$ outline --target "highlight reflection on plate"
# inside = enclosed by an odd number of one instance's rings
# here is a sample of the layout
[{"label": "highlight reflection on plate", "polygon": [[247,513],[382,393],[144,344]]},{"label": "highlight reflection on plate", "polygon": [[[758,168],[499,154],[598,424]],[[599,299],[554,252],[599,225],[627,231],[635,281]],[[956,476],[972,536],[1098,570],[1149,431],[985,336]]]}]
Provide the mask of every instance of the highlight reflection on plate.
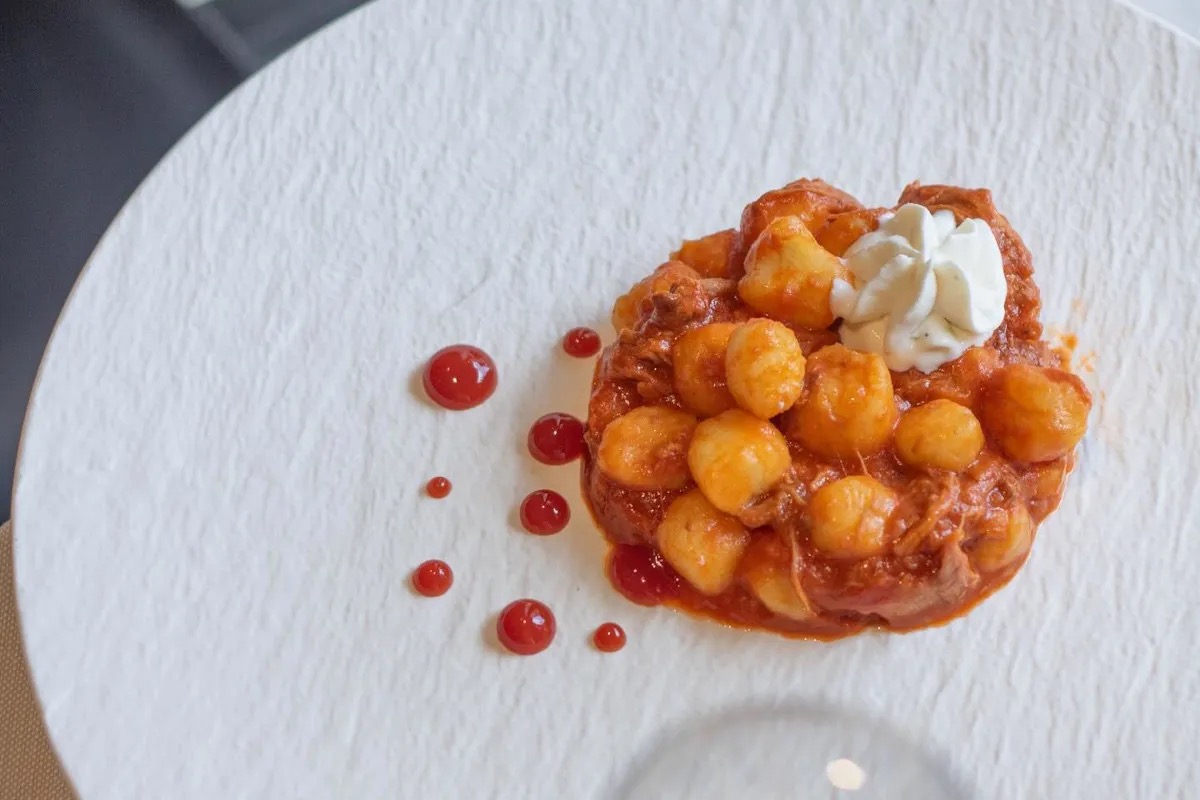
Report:
[{"label": "highlight reflection on plate", "polygon": [[638,762],[614,793],[614,800],[702,800],[743,796],[759,799],[932,800],[964,800],[971,796],[940,758],[926,752],[889,724],[831,706],[799,704],[774,708],[763,706],[716,715],[669,734]]}]

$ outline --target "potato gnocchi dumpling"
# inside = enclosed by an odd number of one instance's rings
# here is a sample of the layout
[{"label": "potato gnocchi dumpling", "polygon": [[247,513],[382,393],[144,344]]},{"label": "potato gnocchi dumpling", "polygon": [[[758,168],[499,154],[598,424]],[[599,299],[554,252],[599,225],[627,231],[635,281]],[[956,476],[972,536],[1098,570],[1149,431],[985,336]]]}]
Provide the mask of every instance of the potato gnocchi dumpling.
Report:
[{"label": "potato gnocchi dumpling", "polygon": [[909,409],[900,419],[895,430],[895,447],[898,457],[905,463],[913,467],[960,471],[968,467],[982,449],[985,443],[982,427],[971,410],[950,400],[940,399]]},{"label": "potato gnocchi dumpling", "polygon": [[1045,462],[1064,456],[1078,444],[1084,435],[1091,406],[1091,395],[1078,377],[1063,370],[1018,363],[1004,368],[983,397],[983,420],[987,430],[1009,457],[1026,462]]},{"label": "potato gnocchi dumpling", "polygon": [[685,331],[675,339],[672,352],[675,391],[685,407],[703,417],[714,416],[737,405],[727,386],[726,352],[729,341],[738,326],[732,323],[713,323]]},{"label": "potato gnocchi dumpling", "polygon": [[746,550],[739,568],[739,574],[747,589],[771,612],[794,621],[801,621],[813,618],[814,614],[807,603],[797,593],[791,574],[791,550],[775,533],[766,533],[756,537]]},{"label": "potato gnocchi dumpling", "polygon": [[1029,510],[1035,520],[1040,521],[1054,511],[1061,500],[1067,477],[1073,465],[1073,457],[1069,455],[1055,460],[1034,465],[1026,480],[1032,487],[1032,495],[1029,500]]},{"label": "potato gnocchi dumpling", "polygon": [[883,553],[889,544],[888,522],[898,503],[897,493],[869,476],[854,475],[833,482],[824,486],[815,493],[808,507],[811,527],[810,533],[812,545],[831,557],[845,559],[861,559]]},{"label": "potato gnocchi dumpling", "polygon": [[699,488],[713,505],[729,514],[737,514],[745,509],[751,501],[772,488],[786,473],[791,463],[787,442],[780,431],[771,424],[739,409],[733,409],[697,424],[687,455],[687,464]]},{"label": "potato gnocchi dumpling", "polygon": [[733,331],[728,341],[725,360],[725,371],[728,390],[739,407],[762,419],[769,419],[789,409],[801,395],[804,385],[806,359],[796,336],[786,325],[772,320],[758,319],[744,323]]},{"label": "potato gnocchi dumpling", "polygon": [[841,261],[822,247],[800,218],[792,216],[777,219],[770,223],[753,243],[745,259],[745,273],[738,285],[739,296],[749,306],[764,315],[797,326],[818,329],[830,326],[835,318],[830,305],[830,293],[835,279],[849,280],[849,275]]},{"label": "potato gnocchi dumpling", "polygon": [[819,244],[835,256],[842,257],[850,247],[863,236],[875,230],[878,226],[878,219],[882,209],[862,209],[832,215],[826,219],[821,227],[815,230],[815,235]]},{"label": "potato gnocchi dumpling", "polygon": [[661,406],[644,406],[634,409],[611,422],[604,431],[597,449],[597,463],[600,469],[615,482],[627,488],[646,491],[679,489],[691,482],[687,461],[688,448],[696,426],[696,417],[677,409]]},{"label": "potato gnocchi dumpling", "polygon": [[1034,523],[1028,509],[1023,505],[1016,505],[1010,508],[994,510],[988,513],[982,526],[983,533],[973,548],[973,562],[982,572],[997,572],[1015,565],[1026,556],[1032,544],[1034,531]]},{"label": "potato gnocchi dumpling", "polygon": [[710,278],[726,278],[735,277],[735,272],[740,274],[740,269],[734,270],[731,260],[738,233],[731,228],[694,240],[685,240],[677,251],[671,254],[672,260],[683,262],[702,276]]},{"label": "potato gnocchi dumpling", "polygon": [[662,521],[656,529],[655,541],[664,559],[699,592],[715,596],[725,590],[733,580],[739,562],[750,541],[750,533],[737,518],[719,510],[710,503],[700,491],[693,490],[676,499],[670,504]]},{"label": "potato gnocchi dumpling", "polygon": [[898,412],[894,397],[890,373],[882,357],[877,354],[856,352],[838,344],[823,348],[808,358],[805,392],[785,421],[787,435],[822,457],[839,459],[851,459],[876,453],[889,443]]}]

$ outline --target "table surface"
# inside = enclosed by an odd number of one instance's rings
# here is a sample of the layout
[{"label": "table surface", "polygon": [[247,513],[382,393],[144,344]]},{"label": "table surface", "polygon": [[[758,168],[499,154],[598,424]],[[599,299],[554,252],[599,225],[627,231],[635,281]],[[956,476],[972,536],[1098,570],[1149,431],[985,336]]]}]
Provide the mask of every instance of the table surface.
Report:
[{"label": "table surface", "polygon": [[[1139,5],[1171,22],[1181,30],[1196,35],[1200,35],[1200,6],[1195,6],[1188,0],[1143,0]],[[215,112],[215,116],[263,114],[262,108],[255,103],[242,102],[225,104]],[[138,203],[144,203],[153,198],[153,193],[142,192],[134,201],[135,208],[126,213],[142,219],[152,219],[155,215],[136,208]],[[211,119],[206,123],[209,128],[220,127],[235,129],[242,125],[251,124],[248,119],[230,120]],[[195,176],[191,166],[185,169],[180,168],[160,170],[173,179],[181,181]],[[60,694],[50,698],[54,703],[53,711],[57,714],[65,714],[62,704],[65,700]],[[304,63],[301,59],[285,59],[279,67],[285,69]],[[173,214],[160,218],[160,222],[168,228],[175,224]],[[343,27],[337,29],[341,37],[351,28]],[[248,88],[242,93],[251,94],[262,89]],[[61,689],[65,684],[58,680],[54,685]],[[164,179],[161,174],[157,179],[161,183]],[[27,587],[26,595],[34,590]],[[61,718],[70,719],[69,714]],[[285,113],[288,109],[278,109]],[[215,202],[215,197],[207,199]]]}]

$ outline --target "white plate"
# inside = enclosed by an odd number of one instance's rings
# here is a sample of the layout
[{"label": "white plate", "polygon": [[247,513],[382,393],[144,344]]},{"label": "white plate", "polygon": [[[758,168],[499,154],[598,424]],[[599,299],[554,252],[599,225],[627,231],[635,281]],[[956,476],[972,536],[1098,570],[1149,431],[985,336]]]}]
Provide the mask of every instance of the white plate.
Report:
[{"label": "white plate", "polygon": [[[369,6],[277,63],[219,107],[161,164],[113,226],[76,289],[50,346],[26,429],[15,496],[19,595],[32,667],[54,741],[83,797],[587,797],[612,784],[662,729],[716,709],[778,699],[821,698],[883,716],[940,751],[988,797],[1177,797],[1196,789],[1200,717],[1197,444],[1191,411],[1199,399],[1200,48],[1121,6],[1036,0],[646,3],[395,1]],[[559,354],[556,340],[572,324],[600,324],[616,292],[654,266],[680,238],[732,224],[748,198],[799,175],[821,175],[873,204],[890,204],[909,179],[989,186],[1035,254],[1047,321],[1075,331],[1094,358],[1097,405],[1077,476],[1026,567],[1009,588],[951,626],[904,636],[867,635],[829,646],[743,633],[620,600],[601,576],[602,545],[580,505],[567,533],[544,540],[515,532],[511,512],[526,491],[546,485],[576,496],[576,470],[540,468],[523,453],[525,426],[542,411],[583,411],[590,366]],[[499,361],[502,387],[485,407],[456,415],[423,404],[412,379],[429,353],[457,340],[485,346]],[[551,650],[535,658],[506,657],[487,640],[497,610],[521,595],[551,602],[561,630]],[[442,600],[417,599],[406,586],[410,568],[429,556],[449,559],[459,578]],[[592,627],[610,617],[626,624],[632,643],[618,656],[599,655],[586,642]],[[441,472],[456,482],[448,501],[422,499],[423,481]]]}]

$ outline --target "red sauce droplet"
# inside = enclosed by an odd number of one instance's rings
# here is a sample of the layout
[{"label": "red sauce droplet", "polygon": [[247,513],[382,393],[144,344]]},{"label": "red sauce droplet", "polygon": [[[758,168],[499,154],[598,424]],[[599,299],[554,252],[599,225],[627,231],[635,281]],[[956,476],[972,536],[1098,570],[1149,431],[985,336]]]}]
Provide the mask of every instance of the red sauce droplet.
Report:
[{"label": "red sauce droplet", "polygon": [[681,584],[680,578],[655,549],[643,545],[619,544],[612,549],[608,567],[610,581],[619,592],[634,603],[647,606],[657,605],[678,595]]},{"label": "red sauce droplet", "polygon": [[480,405],[492,395],[497,385],[497,370],[492,358],[478,347],[462,344],[442,348],[428,361],[423,374],[423,385],[430,399],[439,405],[452,410],[464,410]]},{"label": "red sauce droplet", "polygon": [[542,536],[560,533],[570,520],[570,510],[566,499],[556,491],[542,489],[532,492],[523,501],[520,508],[520,516],[522,524],[529,533]]},{"label": "red sauce droplet", "polygon": [[622,627],[615,623],[607,622],[600,625],[593,634],[593,642],[596,648],[602,652],[609,653],[621,650],[626,645],[626,635]]},{"label": "red sauce droplet", "polygon": [[426,486],[426,491],[429,496],[435,499],[441,499],[446,497],[451,492],[452,484],[446,477],[438,476],[429,480]]},{"label": "red sauce droplet", "polygon": [[567,332],[563,339],[562,346],[565,352],[574,357],[584,358],[596,355],[600,351],[601,341],[599,334],[595,330],[585,327],[576,327]]},{"label": "red sauce droplet", "polygon": [[439,560],[428,560],[419,565],[412,575],[412,583],[415,589],[421,594],[428,597],[436,597],[445,594],[450,588],[453,582],[453,573],[450,567],[446,562]]},{"label": "red sauce droplet", "polygon": [[532,655],[544,650],[551,644],[556,632],[556,623],[553,613],[544,603],[530,599],[521,599],[511,603],[504,608],[497,621],[497,634],[500,641],[508,650],[520,655]]},{"label": "red sauce droplet", "polygon": [[550,465],[560,465],[568,463],[580,457],[584,449],[584,425],[580,420],[568,414],[555,412],[541,416],[531,427],[527,440],[529,452],[537,461]]}]

